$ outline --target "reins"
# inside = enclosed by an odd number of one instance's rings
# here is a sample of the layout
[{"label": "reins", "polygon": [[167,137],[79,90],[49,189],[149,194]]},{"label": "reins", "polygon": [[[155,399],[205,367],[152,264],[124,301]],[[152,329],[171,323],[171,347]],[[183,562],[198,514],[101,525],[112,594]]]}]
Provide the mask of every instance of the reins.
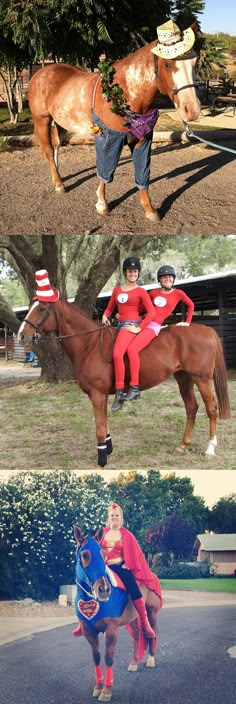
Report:
[{"label": "reins", "polygon": [[[59,334],[54,337],[60,341],[78,336],[81,336],[94,333],[100,333],[100,350],[103,360],[107,363],[111,364],[113,361],[113,356],[107,358],[103,351],[104,333],[105,329],[108,331],[111,339],[112,347],[112,352],[113,354],[114,340],[114,336],[113,329],[109,326],[104,326],[100,328],[94,328],[83,331],[79,331],[74,333],[71,333],[64,335]],[[41,335],[40,330],[42,326],[46,321],[50,315],[53,303],[50,303],[49,308],[47,309],[43,318],[38,324],[35,324],[26,318],[23,322],[25,322],[31,326],[35,330],[34,339],[35,343],[43,342],[48,340],[48,335]],[[59,330],[59,325],[58,316],[54,307],[54,313],[56,321],[57,327]]]}]

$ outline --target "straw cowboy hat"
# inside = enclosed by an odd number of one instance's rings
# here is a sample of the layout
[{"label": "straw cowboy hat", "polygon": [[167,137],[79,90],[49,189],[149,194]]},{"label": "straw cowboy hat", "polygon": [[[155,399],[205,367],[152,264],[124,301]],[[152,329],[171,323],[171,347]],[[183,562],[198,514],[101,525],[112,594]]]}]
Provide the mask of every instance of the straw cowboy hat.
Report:
[{"label": "straw cowboy hat", "polygon": [[56,302],[59,298],[59,291],[57,290],[54,291],[51,286],[49,279],[48,273],[45,269],[35,272],[35,278],[37,286],[36,294],[33,298],[33,300],[38,300],[42,302]]},{"label": "straw cowboy hat", "polygon": [[158,41],[156,46],[151,51],[159,57],[167,59],[174,59],[188,52],[192,47],[195,41],[195,33],[191,27],[183,31],[181,31],[177,25],[172,20],[168,20],[167,22],[157,27],[157,31]]}]

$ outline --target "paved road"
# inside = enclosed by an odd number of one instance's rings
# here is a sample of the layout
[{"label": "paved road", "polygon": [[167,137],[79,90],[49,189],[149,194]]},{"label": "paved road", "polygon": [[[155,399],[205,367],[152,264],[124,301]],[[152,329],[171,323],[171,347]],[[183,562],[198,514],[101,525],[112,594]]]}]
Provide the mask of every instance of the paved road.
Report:
[{"label": "paved road", "polygon": [[[120,631],[115,660],[113,698],[116,704],[159,704],[235,704],[236,659],[231,657],[227,651],[236,644],[236,611],[234,605],[220,606],[205,606],[167,609],[160,614],[159,622],[160,642],[156,669],[147,670],[144,663],[140,664],[138,673],[127,673],[127,667],[131,652],[131,640],[124,628]],[[0,648],[1,687],[1,701],[5,704],[88,704],[92,701],[93,677],[93,668],[88,643],[83,639],[72,639],[71,634],[71,625],[66,626],[11,643]]]}]

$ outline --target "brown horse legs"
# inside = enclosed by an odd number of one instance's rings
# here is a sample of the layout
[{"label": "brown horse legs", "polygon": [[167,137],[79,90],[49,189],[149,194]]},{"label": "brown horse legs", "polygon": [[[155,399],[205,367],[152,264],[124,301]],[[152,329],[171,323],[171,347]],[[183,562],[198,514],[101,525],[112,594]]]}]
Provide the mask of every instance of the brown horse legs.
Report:
[{"label": "brown horse legs", "polygon": [[216,431],[217,409],[217,405],[212,388],[212,380],[205,381],[207,382],[197,380],[196,383],[200,392],[206,408],[206,411],[210,421],[210,437],[208,445],[206,452],[207,455],[215,455],[215,448],[217,445]]},{"label": "brown horse legs", "polygon": [[52,181],[54,185],[57,192],[64,192],[64,187],[61,180],[57,167],[54,160],[52,140],[51,137],[51,129],[52,119],[50,115],[39,120],[34,119],[35,125],[35,130],[44,151],[45,155],[48,160],[51,172],[52,177]]},{"label": "brown horse legs", "polygon": [[184,402],[187,418],[186,424],[183,437],[181,443],[176,449],[179,452],[183,452],[186,448],[191,442],[194,425],[198,407],[194,391],[194,383],[187,373],[180,371],[174,375],[178,384],[180,393],[182,398]]},{"label": "brown horse legs", "polygon": [[96,429],[97,444],[98,454],[98,468],[103,468],[107,463],[107,455],[111,454],[112,450],[112,444],[111,437],[108,432],[107,413],[107,396],[102,394],[94,389],[93,389],[90,395],[90,399],[93,405],[95,419]]},{"label": "brown horse legs", "polygon": [[149,194],[148,189],[140,189],[140,201],[143,208],[144,208],[146,217],[150,220],[154,222],[158,222],[160,221],[160,217],[157,211],[153,207],[151,203]]},{"label": "brown horse legs", "polygon": [[105,196],[105,188],[106,184],[102,181],[100,181],[96,192],[97,198],[96,209],[99,215],[109,215],[109,210]]}]

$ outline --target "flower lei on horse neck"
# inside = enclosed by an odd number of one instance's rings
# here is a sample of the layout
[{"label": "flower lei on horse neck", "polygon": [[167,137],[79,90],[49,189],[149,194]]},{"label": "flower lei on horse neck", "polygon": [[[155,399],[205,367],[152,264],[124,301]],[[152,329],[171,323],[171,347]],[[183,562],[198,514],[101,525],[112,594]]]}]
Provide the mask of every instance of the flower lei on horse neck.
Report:
[{"label": "flower lei on horse neck", "polygon": [[[111,112],[123,117],[124,117],[124,126],[128,127],[133,135],[139,139],[141,139],[151,134],[159,114],[158,108],[155,108],[147,114],[139,114],[131,111],[130,107],[125,100],[123,90],[114,80],[115,69],[109,60],[103,60],[98,66],[101,77],[102,93],[107,102],[111,102]],[[102,131],[98,125],[94,125],[92,129],[94,134],[102,135]]]}]

